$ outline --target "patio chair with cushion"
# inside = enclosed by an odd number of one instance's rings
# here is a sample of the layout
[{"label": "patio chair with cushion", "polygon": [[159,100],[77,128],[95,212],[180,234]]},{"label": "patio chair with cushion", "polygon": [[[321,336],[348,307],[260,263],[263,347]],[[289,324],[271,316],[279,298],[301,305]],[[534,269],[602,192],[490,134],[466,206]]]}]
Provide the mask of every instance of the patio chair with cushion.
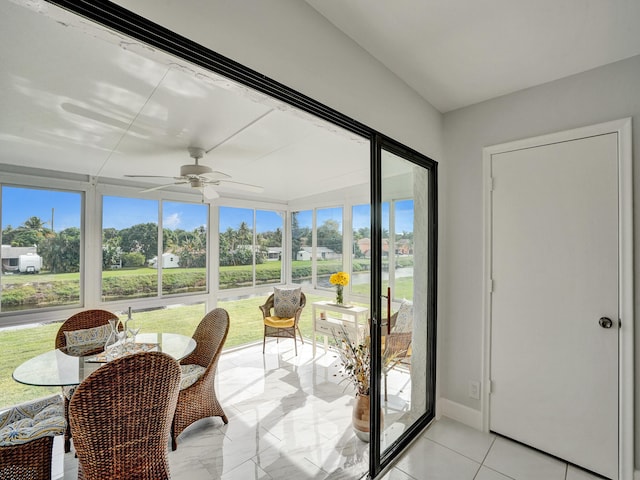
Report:
[{"label": "patio chair with cushion", "polygon": [[0,480],[47,480],[51,478],[52,451],[54,435],[62,435],[65,430],[65,423],[62,398],[60,394],[24,403],[0,413]]},{"label": "patio chair with cushion", "polygon": [[[85,355],[91,355],[102,351],[110,333],[109,319],[118,319],[117,314],[104,310],[92,309],[77,313],[68,318],[60,327],[55,338],[55,349],[64,348],[68,354],[80,356]],[[71,432],[69,426],[68,408],[70,399],[76,386],[63,387],[65,419],[67,423],[64,442],[64,452],[68,453],[70,449]]]},{"label": "patio chair with cushion", "polygon": [[259,306],[263,316],[264,329],[263,346],[263,355],[265,352],[266,337],[287,338],[293,338],[294,342],[295,352],[297,356],[297,343],[296,330],[303,344],[304,344],[299,328],[299,322],[301,313],[306,304],[306,298],[300,288],[288,289],[274,287],[274,294],[271,294],[264,305]]},{"label": "patio chair with cushion", "polygon": [[177,450],[177,437],[190,425],[200,419],[219,416],[226,425],[228,420],[217,398],[215,388],[215,377],[218,361],[229,330],[229,316],[227,311],[221,308],[217,308],[206,314],[197,327],[192,337],[196,342],[196,348],[192,353],[180,361],[182,373],[179,396],[171,428],[172,450]]},{"label": "patio chair with cushion", "polygon": [[161,352],[144,352],[121,357],[107,363],[91,374],[79,385],[70,401],[69,409],[71,428],[78,460],[78,478],[82,480],[132,480],[161,480],[170,478],[167,446],[170,435],[172,417],[177,402],[180,380],[180,365],[170,356]]}]

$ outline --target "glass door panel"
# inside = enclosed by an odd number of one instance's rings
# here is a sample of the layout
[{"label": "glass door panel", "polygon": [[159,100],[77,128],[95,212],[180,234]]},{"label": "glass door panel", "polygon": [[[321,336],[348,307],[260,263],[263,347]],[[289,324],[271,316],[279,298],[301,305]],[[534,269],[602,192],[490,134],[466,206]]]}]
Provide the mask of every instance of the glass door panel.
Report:
[{"label": "glass door panel", "polygon": [[373,415],[373,426],[377,434],[371,437],[378,444],[371,449],[379,454],[380,462],[377,468],[384,468],[434,416],[435,378],[435,190],[433,163],[420,156],[396,152],[392,144],[388,150],[383,143],[380,158],[380,178],[381,182],[379,216],[380,228],[379,245],[380,280],[373,285],[380,285],[380,315],[377,323],[378,335],[372,334],[374,352],[379,352],[379,360],[378,384],[379,415]]}]

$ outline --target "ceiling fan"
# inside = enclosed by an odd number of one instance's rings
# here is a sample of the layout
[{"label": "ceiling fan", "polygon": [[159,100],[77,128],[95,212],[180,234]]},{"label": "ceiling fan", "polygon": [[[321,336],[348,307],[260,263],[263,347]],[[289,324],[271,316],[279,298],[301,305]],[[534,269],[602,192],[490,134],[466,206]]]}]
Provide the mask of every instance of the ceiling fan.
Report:
[{"label": "ceiling fan", "polygon": [[197,147],[188,147],[189,155],[193,158],[195,163],[180,166],[180,176],[175,177],[156,175],[125,175],[125,177],[136,178],[172,178],[174,182],[146,189],[140,192],[143,193],[162,189],[175,185],[188,185],[192,188],[198,188],[207,199],[214,199],[220,197],[214,186],[227,185],[232,188],[253,193],[263,193],[263,187],[250,184],[232,181],[231,176],[219,171],[214,171],[211,167],[199,164],[199,160],[207,153],[205,149]]}]

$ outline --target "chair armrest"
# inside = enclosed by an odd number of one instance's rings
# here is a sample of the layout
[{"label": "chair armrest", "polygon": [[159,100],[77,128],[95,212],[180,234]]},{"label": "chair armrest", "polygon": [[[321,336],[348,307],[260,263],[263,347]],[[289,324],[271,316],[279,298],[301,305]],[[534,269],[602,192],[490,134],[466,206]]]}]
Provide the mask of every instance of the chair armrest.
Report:
[{"label": "chair armrest", "polygon": [[270,314],[271,307],[268,303],[258,307],[261,311],[264,319],[264,317],[272,316]]}]

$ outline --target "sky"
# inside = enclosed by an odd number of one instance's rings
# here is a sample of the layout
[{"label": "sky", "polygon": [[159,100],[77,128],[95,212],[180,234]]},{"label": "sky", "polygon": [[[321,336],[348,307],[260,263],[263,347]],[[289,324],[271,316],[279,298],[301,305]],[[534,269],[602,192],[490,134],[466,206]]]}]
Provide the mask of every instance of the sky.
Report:
[{"label": "sky", "polygon": [[[16,229],[32,216],[37,216],[43,220],[47,228],[51,228],[52,210],[53,216],[54,230],[58,232],[70,227],[80,227],[81,193],[29,188],[2,186],[2,229],[10,225]],[[103,227],[120,230],[139,223],[155,222],[158,217],[158,201],[114,196],[103,196]],[[163,206],[163,226],[170,229],[181,229],[189,231],[207,223],[207,204],[164,201]],[[249,227],[253,227],[253,209],[220,207],[220,232],[230,227],[236,230],[243,220]],[[409,200],[396,202],[396,232],[413,231],[413,202]],[[256,210],[256,219],[259,232],[270,231],[283,227],[283,220],[280,212],[261,210]],[[359,205],[353,207],[353,225],[356,230],[370,225],[370,205]],[[328,218],[336,218],[342,226],[341,208],[317,209],[319,226]],[[298,212],[298,221],[300,226],[311,226],[311,218],[312,210]],[[383,225],[389,225],[389,203],[383,203]]]},{"label": "sky", "polygon": [[81,194],[76,192],[69,192],[2,186],[2,229],[10,225],[14,228],[21,226],[27,219],[33,216],[38,217],[45,222],[45,227],[50,229],[53,215],[53,229],[58,232],[70,227],[80,227],[81,211]]},{"label": "sky", "polygon": [[[10,225],[16,229],[29,218],[35,216],[43,220],[47,228],[51,228],[52,212],[53,208],[53,227],[56,232],[72,227],[80,227],[82,195],[79,193],[40,189],[2,186],[2,229]],[[158,201],[110,196],[104,196],[103,201],[103,227],[121,229],[140,223],[157,222],[158,214]],[[163,202],[163,226],[170,229],[178,228],[189,231],[207,223],[207,205],[198,203]]]}]

